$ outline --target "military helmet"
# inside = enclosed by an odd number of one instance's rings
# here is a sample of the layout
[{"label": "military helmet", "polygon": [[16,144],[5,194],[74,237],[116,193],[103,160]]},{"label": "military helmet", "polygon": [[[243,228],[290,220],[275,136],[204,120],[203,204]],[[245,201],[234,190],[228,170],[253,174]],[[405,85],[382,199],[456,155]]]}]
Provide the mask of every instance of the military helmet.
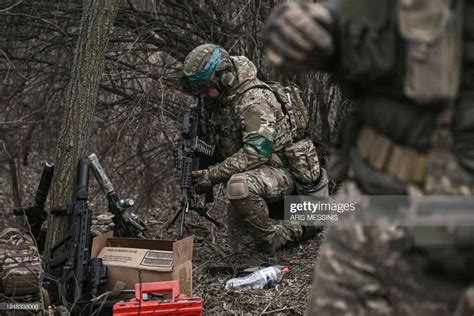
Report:
[{"label": "military helmet", "polygon": [[183,67],[184,75],[182,85],[185,91],[192,92],[196,92],[207,88],[216,85],[222,88],[230,87],[233,83],[235,78],[232,72],[233,66],[228,52],[219,45],[211,44],[203,44],[192,50],[187,56],[184,62]]}]

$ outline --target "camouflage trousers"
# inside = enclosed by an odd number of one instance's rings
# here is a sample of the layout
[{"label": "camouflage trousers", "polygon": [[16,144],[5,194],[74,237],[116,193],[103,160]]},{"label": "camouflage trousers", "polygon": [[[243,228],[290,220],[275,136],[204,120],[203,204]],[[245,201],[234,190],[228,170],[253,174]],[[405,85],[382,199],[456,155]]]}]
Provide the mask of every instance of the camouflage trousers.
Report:
[{"label": "camouflage trousers", "polygon": [[[312,292],[308,300],[307,315],[457,315],[473,315],[474,311],[467,312],[466,306],[474,307],[473,268],[474,248],[470,247],[457,254],[455,247],[437,248],[435,254],[447,259],[448,267],[460,259],[464,259],[464,270],[456,271],[445,267],[438,262],[434,266],[429,250],[412,246],[413,238],[409,228],[390,226],[364,227],[360,226],[346,227],[333,226],[328,228],[314,273]],[[409,188],[409,194],[465,194],[472,195],[472,177],[468,185],[457,185],[452,182],[453,178],[444,173],[442,169],[449,169],[450,162],[446,162],[434,173],[430,173],[423,189]],[[339,194],[350,198],[361,194],[357,185],[353,182],[347,182]],[[439,229],[439,227],[416,227],[417,231]],[[448,172],[454,174],[453,169]]]},{"label": "camouflage trousers", "polygon": [[[302,226],[297,224],[285,223],[273,225],[270,223],[269,212],[267,202],[275,202],[283,199],[285,194],[291,194],[295,188],[295,182],[290,172],[286,170],[265,165],[259,168],[251,170],[232,176],[227,185],[227,197],[231,200],[227,210],[228,220],[228,234],[231,251],[238,252],[242,250],[245,246],[245,240],[250,238],[255,244],[268,247],[275,238],[280,238],[284,243],[289,242],[296,242],[301,238],[303,230]],[[230,188],[230,184],[238,183],[244,190],[243,194],[237,196]]]}]

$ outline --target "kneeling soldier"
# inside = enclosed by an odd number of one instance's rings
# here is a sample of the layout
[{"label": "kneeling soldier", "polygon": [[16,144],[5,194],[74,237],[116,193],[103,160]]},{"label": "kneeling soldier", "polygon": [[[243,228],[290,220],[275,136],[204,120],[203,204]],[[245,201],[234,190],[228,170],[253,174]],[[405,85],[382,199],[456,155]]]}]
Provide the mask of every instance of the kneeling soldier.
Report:
[{"label": "kneeling soldier", "polygon": [[327,179],[320,170],[315,150],[311,170],[315,173],[307,178],[313,179],[312,183],[298,183],[289,168],[285,150],[293,145],[295,141],[292,137],[289,119],[275,93],[269,86],[257,78],[257,70],[254,64],[244,56],[230,56],[222,47],[211,44],[205,44],[197,47],[188,54],[183,65],[184,77],[183,84],[193,93],[199,95],[204,104],[202,111],[202,121],[204,136],[208,142],[217,146],[224,159],[219,163],[202,170],[195,171],[192,175],[196,178],[197,186],[203,189],[221,183],[227,183],[227,196],[230,201],[228,213],[229,242],[232,252],[240,251],[242,237],[248,233],[256,244],[271,253],[290,242],[295,242],[312,236],[319,230],[313,227],[304,227],[298,224],[285,223],[278,225],[270,225],[268,204],[282,199],[284,195],[293,193],[297,184],[301,187],[308,186],[326,189]]}]

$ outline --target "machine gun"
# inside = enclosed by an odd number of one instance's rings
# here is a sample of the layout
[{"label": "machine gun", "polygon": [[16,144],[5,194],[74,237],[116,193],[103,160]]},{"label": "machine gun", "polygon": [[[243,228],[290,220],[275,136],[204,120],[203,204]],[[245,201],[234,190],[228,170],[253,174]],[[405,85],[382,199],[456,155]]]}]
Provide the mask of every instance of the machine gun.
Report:
[{"label": "machine gun", "polygon": [[134,205],[134,201],[131,199],[120,200],[104,170],[95,154],[91,154],[88,158],[91,164],[91,169],[107,199],[109,210],[113,215],[112,219],[115,225],[115,231],[118,236],[123,237],[127,237],[150,238],[148,231],[143,221],[129,213],[126,209]]},{"label": "machine gun", "polygon": [[15,208],[12,213],[16,216],[26,216],[27,221],[26,226],[30,228],[33,236],[37,241],[38,246],[44,246],[44,236],[40,236],[42,223],[43,223],[47,216],[47,212],[43,209],[48,195],[52,179],[54,172],[54,164],[47,162],[45,163],[34,201],[29,203],[27,206],[23,207]]},{"label": "machine gun", "polygon": [[[183,115],[181,131],[182,139],[182,144],[177,168],[182,170],[180,187],[182,192],[181,197],[181,205],[180,209],[176,214],[168,226],[168,228],[172,226],[180,215],[181,218],[178,238],[182,237],[185,224],[185,218],[189,210],[193,210],[210,221],[218,227],[223,227],[223,224],[210,217],[205,207],[198,206],[198,202],[191,175],[192,171],[198,170],[201,167],[200,162],[200,158],[205,157],[209,158],[214,156],[215,146],[211,146],[199,138],[200,130],[200,98],[194,97],[190,107],[185,111]],[[205,204],[213,202],[213,195],[212,188],[206,192]]]},{"label": "machine gun", "polygon": [[[101,259],[95,260],[91,263],[90,253],[91,249],[91,211],[87,202],[88,196],[89,166],[87,158],[79,161],[77,172],[77,179],[75,191],[75,201],[65,206],[52,208],[51,214],[62,216],[69,216],[71,220],[67,236],[52,247],[48,255],[48,264],[50,275],[59,275],[58,288],[52,288],[50,283],[50,290],[53,294],[53,299],[60,295],[62,304],[71,309],[73,309],[86,292],[96,293],[99,286],[105,284],[106,276],[106,267],[102,265]],[[59,274],[55,272],[60,268]]]}]

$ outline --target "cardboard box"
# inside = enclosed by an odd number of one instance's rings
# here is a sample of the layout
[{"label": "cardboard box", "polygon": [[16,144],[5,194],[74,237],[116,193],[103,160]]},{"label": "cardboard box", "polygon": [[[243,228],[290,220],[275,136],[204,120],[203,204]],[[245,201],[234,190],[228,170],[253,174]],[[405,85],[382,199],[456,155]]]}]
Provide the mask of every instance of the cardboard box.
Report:
[{"label": "cardboard box", "polygon": [[181,292],[192,297],[192,263],[193,237],[191,236],[178,241],[156,240],[148,240],[132,238],[123,238],[113,237],[112,233],[108,233],[94,238],[91,253],[92,258],[97,257],[102,258],[104,263],[107,267],[107,278],[106,289],[111,290],[114,286],[116,281],[120,280],[126,283],[126,288],[134,289],[136,283],[152,282],[172,280],[179,280]]}]

